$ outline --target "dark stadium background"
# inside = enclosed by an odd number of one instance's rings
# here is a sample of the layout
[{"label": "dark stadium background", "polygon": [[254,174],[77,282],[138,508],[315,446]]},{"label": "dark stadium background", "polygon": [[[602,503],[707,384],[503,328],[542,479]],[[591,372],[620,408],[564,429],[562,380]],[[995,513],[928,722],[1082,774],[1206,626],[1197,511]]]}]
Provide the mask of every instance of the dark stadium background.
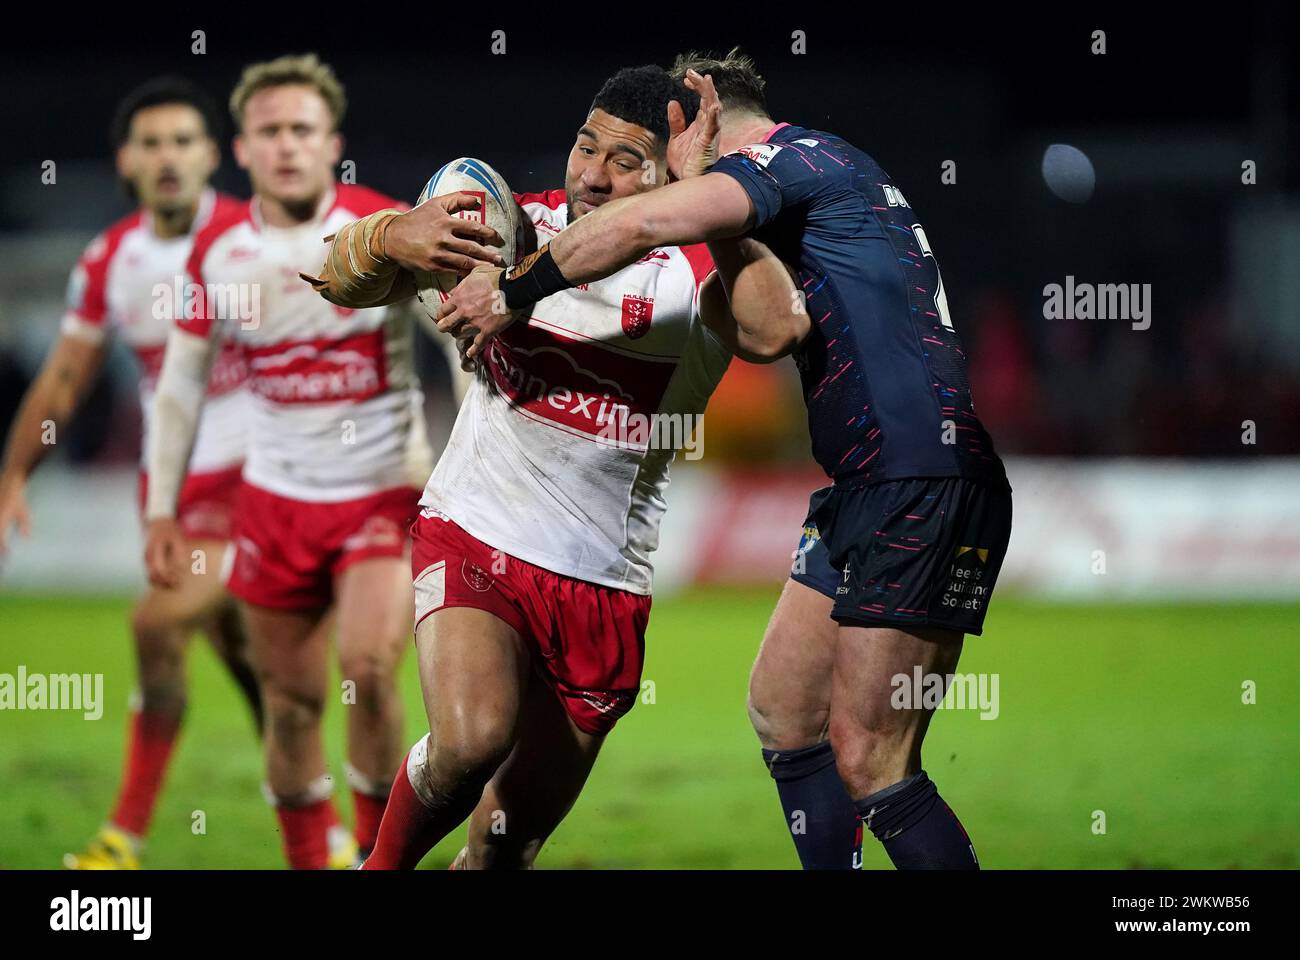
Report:
[{"label": "dark stadium background", "polygon": [[[1277,297],[1286,283],[1259,263],[1234,275],[1232,237],[1246,212],[1282,206],[1300,187],[1295,17],[1266,6],[1239,4],[1214,14],[1173,16],[1120,6],[1046,10],[1032,16],[967,5],[838,5],[819,16],[813,3],[780,14],[734,6],[725,17],[690,6],[624,4],[493,13],[473,8],[449,18],[413,4],[378,16],[276,12],[268,22],[207,10],[56,23],[37,20],[5,37],[0,79],[5,146],[0,155],[0,232],[95,231],[128,209],[113,184],[105,133],[116,101],[128,87],[162,71],[192,75],[222,103],[245,62],[290,51],[317,50],[346,82],[351,103],[344,130],[360,181],[409,200],[443,159],[466,154],[488,158],[518,190],[559,186],[570,139],[600,81],[623,64],[666,61],[683,48],[741,45],[755,56],[767,78],[774,117],[838,131],[878,157],[922,215],[941,258],[950,304],[973,356],[977,401],[1006,453],[1255,456],[1293,451],[1300,442],[1300,339],[1270,336],[1300,326],[1300,301]],[[1078,278],[1151,283],[1159,322],[1141,343],[1142,363],[1117,346],[1124,324],[1052,325],[1041,317],[1042,286],[1062,279],[1061,263]],[[1054,141],[1081,146],[1098,167],[1100,184],[1089,204],[1073,207],[1050,195],[1037,171],[1043,148]],[[1258,396],[1259,444],[1245,451],[1237,438],[1238,400]],[[217,185],[243,196],[248,184],[227,152]],[[58,160],[59,186],[35,188],[45,159]],[[9,357],[2,403],[8,404],[23,373]],[[1089,54],[1089,33],[1107,29],[1107,54]],[[1257,161],[1258,185],[1240,184],[1241,160]],[[957,185],[940,184],[940,163],[957,161]],[[506,30],[507,55],[489,53],[493,29]],[[807,31],[807,54],[790,53],[793,29]],[[189,53],[194,29],[206,30],[207,54]]]},{"label": "dark stadium background", "polygon": [[[90,19],[49,8],[0,39],[0,433],[56,332],[68,268],[90,237],[129,208],[115,185],[106,129],[119,96],[156,73],[185,73],[223,102],[246,62],[313,50],[335,67],[351,99],[343,133],[360,182],[410,200],[445,159],[470,154],[492,162],[518,191],[560,186],[571,139],[600,83],[617,68],[740,44],[765,74],[774,118],[838,132],[879,159],[918,213],[940,260],[952,315],[969,351],[975,399],[1016,486],[1016,531],[985,639],[968,642],[962,668],[1002,675],[1001,722],[960,715],[936,720],[926,760],[990,866],[1300,866],[1300,797],[1294,767],[1300,700],[1294,657],[1300,583],[1300,33],[1292,4],[1173,5],[799,4],[458,5],[140,9]],[[710,406],[704,461],[675,468],[646,665],[660,698],[622,721],[574,813],[543,856],[545,866],[793,866],[796,862],[744,714],[745,679],[816,476],[810,461],[793,363],[734,365]],[[31,484],[38,531],[0,574],[0,668],[103,670],[112,688],[103,724],[49,715],[0,716],[0,865],[52,866],[97,826],[116,783],[131,662],[125,616],[138,575],[130,497],[139,416],[130,359],[120,350],[73,430]],[[229,686],[204,650],[195,652],[194,732],[179,757],[149,856],[159,866],[279,866],[272,820],[256,794],[260,765]],[[1152,328],[1138,332],[1125,320],[1045,320],[1043,287],[1070,275],[1083,282],[1151,284]],[[1092,158],[1098,183],[1089,202],[1073,206],[1050,193],[1039,168],[1045,148],[1070,143]],[[188,834],[188,811],[198,804],[239,831],[198,844]],[[231,158],[226,127],[217,186],[247,197],[247,180]],[[422,369],[445,430],[444,370],[426,346]],[[1091,811],[1106,809],[1114,828],[1104,839],[1088,830]],[[406,677],[409,726],[419,726],[414,675]],[[1259,706],[1241,705],[1243,682],[1259,684]],[[57,186],[39,184],[45,160],[57,161]],[[192,30],[206,31],[206,55],[190,54]],[[1089,53],[1094,29],[1106,31],[1106,55]],[[791,54],[792,30],[806,31],[807,53]],[[489,52],[495,29],[506,30],[506,55]],[[445,865],[458,846],[452,838],[429,861]],[[957,184],[940,183],[945,160],[957,162]],[[1244,160],[1256,162],[1257,183],[1241,183]],[[338,715],[326,719],[338,761]],[[112,513],[114,543],[97,528]]]}]

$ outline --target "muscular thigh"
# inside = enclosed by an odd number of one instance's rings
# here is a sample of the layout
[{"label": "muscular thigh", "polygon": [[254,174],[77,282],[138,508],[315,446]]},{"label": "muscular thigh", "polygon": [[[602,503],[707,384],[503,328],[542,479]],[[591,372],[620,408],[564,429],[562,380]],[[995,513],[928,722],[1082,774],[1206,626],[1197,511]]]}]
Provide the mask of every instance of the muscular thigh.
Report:
[{"label": "muscular thigh", "polygon": [[434,746],[460,742],[479,742],[496,739],[502,728],[515,729],[529,673],[529,661],[521,637],[511,626],[489,612],[469,607],[444,607],[422,618],[415,631],[420,680]]},{"label": "muscular thigh", "polygon": [[410,634],[413,592],[408,561],[401,557],[379,557],[356,562],[345,569],[336,577],[335,600],[337,642],[340,659],[346,663],[357,658],[373,661],[387,670],[395,667],[405,650]]},{"label": "muscular thigh", "polygon": [[231,602],[222,579],[223,559],[229,543],[219,540],[192,540],[186,570],[175,587],[169,589],[150,587],[136,604],[135,619],[137,624],[146,628],[182,627],[191,629],[207,623],[224,604]]},{"label": "muscular thigh", "polygon": [[955,671],[962,650],[963,634],[946,629],[923,627],[905,629],[843,625],[839,628],[834,659],[833,708],[837,714],[860,728],[879,732],[916,727],[931,711],[919,709],[898,709],[893,697],[901,682],[912,685],[915,669],[919,667],[924,678],[936,674],[945,676]]}]

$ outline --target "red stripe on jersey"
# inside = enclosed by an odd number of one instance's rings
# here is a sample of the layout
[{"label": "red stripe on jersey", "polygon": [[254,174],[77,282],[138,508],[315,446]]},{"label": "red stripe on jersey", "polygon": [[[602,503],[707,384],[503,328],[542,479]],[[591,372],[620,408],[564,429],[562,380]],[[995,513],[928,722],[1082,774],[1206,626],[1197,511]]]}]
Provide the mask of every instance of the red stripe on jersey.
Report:
[{"label": "red stripe on jersey", "polygon": [[[210,371],[206,396],[211,397],[221,396],[241,386],[248,378],[248,367],[243,348],[234,341],[228,340],[223,343]],[[152,345],[136,345],[133,349],[141,368],[141,379],[150,384],[156,383],[161,371],[165,350],[165,344]]]},{"label": "red stripe on jersey", "polygon": [[289,404],[305,403],[360,402],[387,391],[386,354],[383,328],[346,337],[331,337],[297,341],[287,341],[265,346],[245,347],[252,389],[257,394],[276,403]]},{"label": "red stripe on jersey", "polygon": [[514,193],[513,196],[518,204],[539,203],[554,211],[567,202],[566,192],[562,189],[552,189],[547,191],[527,193]]},{"label": "red stripe on jersey", "polygon": [[186,312],[193,315],[181,317],[177,321],[177,327],[204,338],[209,335],[214,318],[209,316],[204,277],[203,264],[214,243],[226,232],[242,222],[251,221],[251,201],[237,201],[232,204],[220,204],[207,224],[196,236],[187,262],[186,271],[189,282],[194,284],[194,295],[186,307]]},{"label": "red stripe on jersey", "polygon": [[697,289],[712,272],[716,269],[706,244],[702,243],[679,247],[679,248],[693,269]]},{"label": "red stripe on jersey", "polygon": [[649,417],[657,411],[678,363],[607,350],[593,342],[569,339],[533,324],[515,324],[498,336],[487,353],[487,367],[498,388],[514,407],[531,416],[552,422],[593,437],[613,429],[631,413]]}]

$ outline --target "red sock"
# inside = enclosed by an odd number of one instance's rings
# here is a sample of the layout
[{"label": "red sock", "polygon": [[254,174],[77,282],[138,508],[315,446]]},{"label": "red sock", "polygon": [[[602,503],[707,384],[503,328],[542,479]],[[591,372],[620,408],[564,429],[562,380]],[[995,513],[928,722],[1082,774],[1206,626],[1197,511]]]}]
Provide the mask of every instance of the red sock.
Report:
[{"label": "red sock", "polygon": [[425,855],[442,838],[435,830],[430,812],[415,792],[409,781],[407,773],[407,759],[404,759],[398,770],[382,818],[372,852],[363,863],[362,870],[413,870]]},{"label": "red sock", "polygon": [[116,806],[109,822],[141,838],[147,832],[157,798],[181,723],[180,715],[135,711],[131,717],[128,739],[128,748],[123,780]]},{"label": "red sock", "polygon": [[329,860],[328,831],[340,822],[331,799],[327,798],[297,807],[276,806],[275,810],[280,824],[285,855],[291,869],[298,870],[312,870],[327,869]]},{"label": "red sock", "polygon": [[363,856],[374,848],[388,797],[378,797],[368,793],[364,793],[354,788],[353,792],[355,816],[355,838]]}]

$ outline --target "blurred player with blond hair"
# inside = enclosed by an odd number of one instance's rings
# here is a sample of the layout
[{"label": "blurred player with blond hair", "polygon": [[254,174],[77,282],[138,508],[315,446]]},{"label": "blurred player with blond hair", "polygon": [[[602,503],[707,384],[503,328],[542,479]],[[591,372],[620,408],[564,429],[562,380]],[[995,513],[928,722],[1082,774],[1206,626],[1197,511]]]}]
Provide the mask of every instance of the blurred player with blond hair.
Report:
[{"label": "blurred player with blond hair", "polygon": [[[348,776],[356,806],[356,840],[363,852],[372,845],[402,750],[402,717],[394,679],[409,631],[412,590],[406,569],[407,532],[430,461],[412,358],[413,311],[408,308],[339,309],[316,296],[297,276],[320,265],[326,236],[347,222],[400,204],[372,190],[334,181],[343,145],[339,129],[347,101],[333,70],[309,53],[248,66],[231,97],[237,161],[250,175],[255,197],[233,216],[211,223],[196,240],[187,271],[196,295],[169,340],[154,413],[159,442],[152,449],[147,564],[155,583],[173,583],[182,549],[175,508],[204,397],[198,387],[225,334],[239,340],[248,357],[253,406],[228,587],[242,603],[266,712],[267,797],[276,809],[288,862],[294,869],[349,865],[357,848],[338,820],[321,740],[321,720],[327,697],[329,636],[335,630],[347,709]],[[495,234],[445,213],[434,228],[441,231],[439,269],[464,269],[501,259],[477,242]]]}]

